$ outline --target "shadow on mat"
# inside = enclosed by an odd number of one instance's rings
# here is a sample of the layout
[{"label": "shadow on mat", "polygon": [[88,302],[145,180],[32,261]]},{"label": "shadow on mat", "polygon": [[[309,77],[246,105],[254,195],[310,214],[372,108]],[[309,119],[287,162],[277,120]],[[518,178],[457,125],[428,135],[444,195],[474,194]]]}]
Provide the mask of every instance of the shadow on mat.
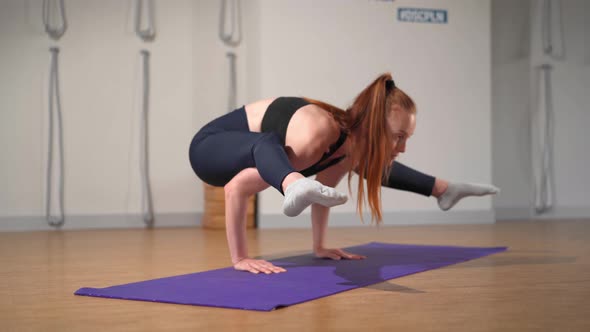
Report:
[{"label": "shadow on mat", "polygon": [[[274,260],[282,262],[287,262],[289,258],[293,258],[293,256],[307,257],[316,260],[323,261],[327,260],[313,257],[313,255],[309,254],[309,250],[300,250],[298,251],[293,251],[277,253],[269,255],[256,256],[255,259],[260,259],[269,261]],[[426,293],[423,291],[388,282],[381,281],[375,284],[368,285],[362,287],[364,288],[377,290],[389,292],[402,293]],[[333,261],[337,267],[338,261]],[[296,267],[292,265],[287,268]]]},{"label": "shadow on mat", "polygon": [[486,256],[466,261],[457,260],[452,253],[447,254],[443,253],[439,255],[431,249],[409,248],[402,248],[385,252],[379,248],[365,247],[361,248],[349,248],[350,252],[367,256],[366,260],[344,260],[336,261],[328,259],[315,258],[309,251],[295,251],[257,257],[258,259],[273,260],[276,265],[289,269],[308,267],[334,267],[334,274],[347,281],[340,283],[340,285],[350,285],[391,292],[419,293],[425,292],[386,282],[389,278],[383,278],[381,272],[383,268],[399,268],[400,276],[442,267],[453,269],[521,265],[531,265],[564,264],[576,262],[577,256],[557,256],[533,255],[537,253],[542,254],[557,253],[557,251],[547,250],[522,250],[510,251],[505,255]]},{"label": "shadow on mat", "polygon": [[[364,260],[336,260],[317,258],[309,253],[303,255],[279,258],[271,260],[274,264],[290,270],[299,268],[330,267],[334,268],[334,274],[344,280],[339,285],[362,287],[381,283],[393,278],[389,276],[393,273],[394,277],[399,277],[415,273],[438,268],[475,258],[465,254],[462,248],[444,248],[436,249],[426,246],[401,246],[393,250],[385,250],[377,245],[376,247],[363,246],[347,248],[351,253],[367,256]],[[381,285],[378,289],[401,292],[409,290],[393,285]],[[388,276],[381,274],[384,269],[388,270]],[[264,256],[260,258],[269,260],[270,256]],[[421,292],[413,290],[411,292]]]}]

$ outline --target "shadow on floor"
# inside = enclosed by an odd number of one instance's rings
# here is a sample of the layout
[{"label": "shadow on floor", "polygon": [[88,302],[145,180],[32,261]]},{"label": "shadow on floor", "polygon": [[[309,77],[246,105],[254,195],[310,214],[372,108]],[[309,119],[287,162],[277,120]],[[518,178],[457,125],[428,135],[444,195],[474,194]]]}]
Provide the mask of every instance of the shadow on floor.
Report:
[{"label": "shadow on floor", "polygon": [[577,259],[577,257],[571,256],[512,256],[509,252],[504,255],[490,256],[479,259],[466,262],[459,264],[449,266],[446,268],[453,269],[484,267],[523,265],[537,265],[560,264],[574,263]]},{"label": "shadow on floor", "polygon": [[414,294],[415,293],[425,293],[427,292],[407,287],[389,282],[384,282],[380,283],[364,287],[363,288],[371,289],[389,292],[400,293]]}]

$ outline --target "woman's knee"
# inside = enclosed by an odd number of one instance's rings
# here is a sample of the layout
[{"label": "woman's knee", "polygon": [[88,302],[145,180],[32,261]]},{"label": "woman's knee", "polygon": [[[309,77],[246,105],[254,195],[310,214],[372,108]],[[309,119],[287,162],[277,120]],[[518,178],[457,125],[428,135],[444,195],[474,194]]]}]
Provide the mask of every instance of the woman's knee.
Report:
[{"label": "woman's knee", "polygon": [[243,183],[234,177],[234,178],[227,183],[224,187],[225,198],[226,200],[233,199],[238,198],[236,197],[246,196],[244,192],[244,187]]},{"label": "woman's knee", "polygon": [[278,146],[282,147],[283,145],[281,138],[278,133],[274,132],[261,133],[259,139],[255,142],[254,146],[255,150],[256,148],[261,146],[268,145]]},{"label": "woman's knee", "polygon": [[236,197],[248,197],[257,193],[265,189],[269,186],[260,176],[259,172],[254,168],[249,168],[242,171],[232,178],[224,187],[225,195],[226,199]]}]

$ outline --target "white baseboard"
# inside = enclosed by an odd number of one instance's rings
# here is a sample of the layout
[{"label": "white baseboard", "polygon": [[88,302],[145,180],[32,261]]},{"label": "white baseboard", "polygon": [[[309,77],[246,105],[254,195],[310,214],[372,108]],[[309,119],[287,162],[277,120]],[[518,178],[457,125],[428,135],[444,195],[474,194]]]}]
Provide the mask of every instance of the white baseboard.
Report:
[{"label": "white baseboard", "polygon": [[[384,225],[430,225],[453,224],[489,224],[495,221],[494,212],[490,210],[466,211],[418,211],[386,212],[383,217]],[[66,223],[59,229],[68,230],[142,228],[146,227],[140,215],[75,215],[66,217]],[[54,227],[49,226],[43,216],[18,216],[16,217],[0,217],[0,232],[21,231],[41,231],[54,230]],[[259,228],[265,229],[280,228],[310,228],[310,214],[305,214],[292,218],[280,214],[259,215]],[[202,213],[168,213],[164,214],[156,214],[154,227],[191,227],[200,226]],[[332,213],[330,219],[330,227],[351,227],[363,225],[355,213]],[[370,223],[370,217],[365,215],[365,224]]]},{"label": "white baseboard", "polygon": [[496,219],[499,220],[525,220],[523,219],[534,220],[559,219],[590,219],[590,207],[564,206],[557,206],[552,209],[542,214],[537,214],[531,207],[520,207],[498,208],[495,209],[496,213]]},{"label": "white baseboard", "polygon": [[[494,211],[489,210],[444,211],[413,211],[385,212],[383,215],[383,225],[432,225],[455,224],[489,224],[495,222]],[[259,215],[259,228],[265,229],[276,228],[310,228],[310,213],[300,215],[296,217],[288,217],[280,214],[264,215]],[[329,223],[330,227],[341,227],[362,226],[360,219],[356,213],[331,213]],[[364,214],[365,225],[370,223],[370,216]]]},{"label": "white baseboard", "polygon": [[495,208],[495,212],[497,220],[517,220],[532,219],[532,210],[527,207],[510,207],[508,208]]},{"label": "white baseboard", "polygon": [[[383,225],[433,225],[456,224],[488,224],[493,223],[497,220],[530,220],[559,219],[590,219],[590,207],[557,207],[543,215],[535,215],[533,211],[526,207],[511,207],[509,208],[496,208],[495,212],[491,210],[427,211],[411,211],[385,212],[383,216]],[[66,230],[142,228],[146,227],[140,215],[75,215],[66,217],[66,223],[60,228]],[[21,231],[41,231],[54,230],[42,216],[16,216],[14,217],[0,217],[0,232]],[[285,228],[310,228],[310,214],[308,213],[293,218],[280,214],[265,214],[259,215],[258,226],[262,229]],[[154,227],[190,227],[201,226],[202,212],[192,213],[168,213],[156,214],[155,218]],[[332,213],[330,217],[330,227],[351,227],[363,225],[356,213]],[[370,216],[365,215],[365,224],[370,223]]]},{"label": "white baseboard", "polygon": [[[66,216],[65,223],[59,229],[68,230],[95,229],[108,229],[145,228],[146,225],[140,215],[75,215],[71,216]],[[17,216],[15,217],[0,217],[0,232],[23,231],[44,231],[57,229],[48,224],[44,217],[40,216]],[[202,213],[163,213],[161,214],[156,214],[154,220],[154,227],[187,227],[200,226]]]}]

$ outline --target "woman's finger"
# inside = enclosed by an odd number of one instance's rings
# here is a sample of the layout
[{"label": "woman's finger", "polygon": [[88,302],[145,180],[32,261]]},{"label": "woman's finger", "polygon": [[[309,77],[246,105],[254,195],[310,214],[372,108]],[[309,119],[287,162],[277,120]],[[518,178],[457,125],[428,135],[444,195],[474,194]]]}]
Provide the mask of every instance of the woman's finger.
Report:
[{"label": "woman's finger", "polygon": [[269,268],[275,266],[271,263],[266,261],[260,260],[255,262],[261,266]]},{"label": "woman's finger", "polygon": [[286,272],[286,270],[280,267],[278,267],[269,262],[261,260],[262,261],[258,261],[258,264],[262,267],[267,269],[272,272],[278,273],[279,272]]},{"label": "woman's finger", "polygon": [[359,259],[363,259],[367,257],[360,255],[358,255],[354,254],[343,251],[341,251],[344,257],[348,259],[358,260]]},{"label": "woman's finger", "polygon": [[340,260],[341,258],[342,257],[337,254],[329,254],[329,257],[334,260]]},{"label": "woman's finger", "polygon": [[272,268],[270,268],[274,271],[272,272],[286,272],[286,270],[284,268],[276,266],[272,266]]},{"label": "woman's finger", "polygon": [[235,265],[235,269],[249,272],[255,274],[263,273],[267,274],[276,273],[286,272],[285,268],[278,267],[267,261],[260,260],[258,261],[241,262],[240,264]]},{"label": "woman's finger", "polygon": [[271,270],[264,266],[260,264],[252,263],[251,266],[252,266],[259,271],[264,273],[266,274],[270,274],[271,272]]}]

